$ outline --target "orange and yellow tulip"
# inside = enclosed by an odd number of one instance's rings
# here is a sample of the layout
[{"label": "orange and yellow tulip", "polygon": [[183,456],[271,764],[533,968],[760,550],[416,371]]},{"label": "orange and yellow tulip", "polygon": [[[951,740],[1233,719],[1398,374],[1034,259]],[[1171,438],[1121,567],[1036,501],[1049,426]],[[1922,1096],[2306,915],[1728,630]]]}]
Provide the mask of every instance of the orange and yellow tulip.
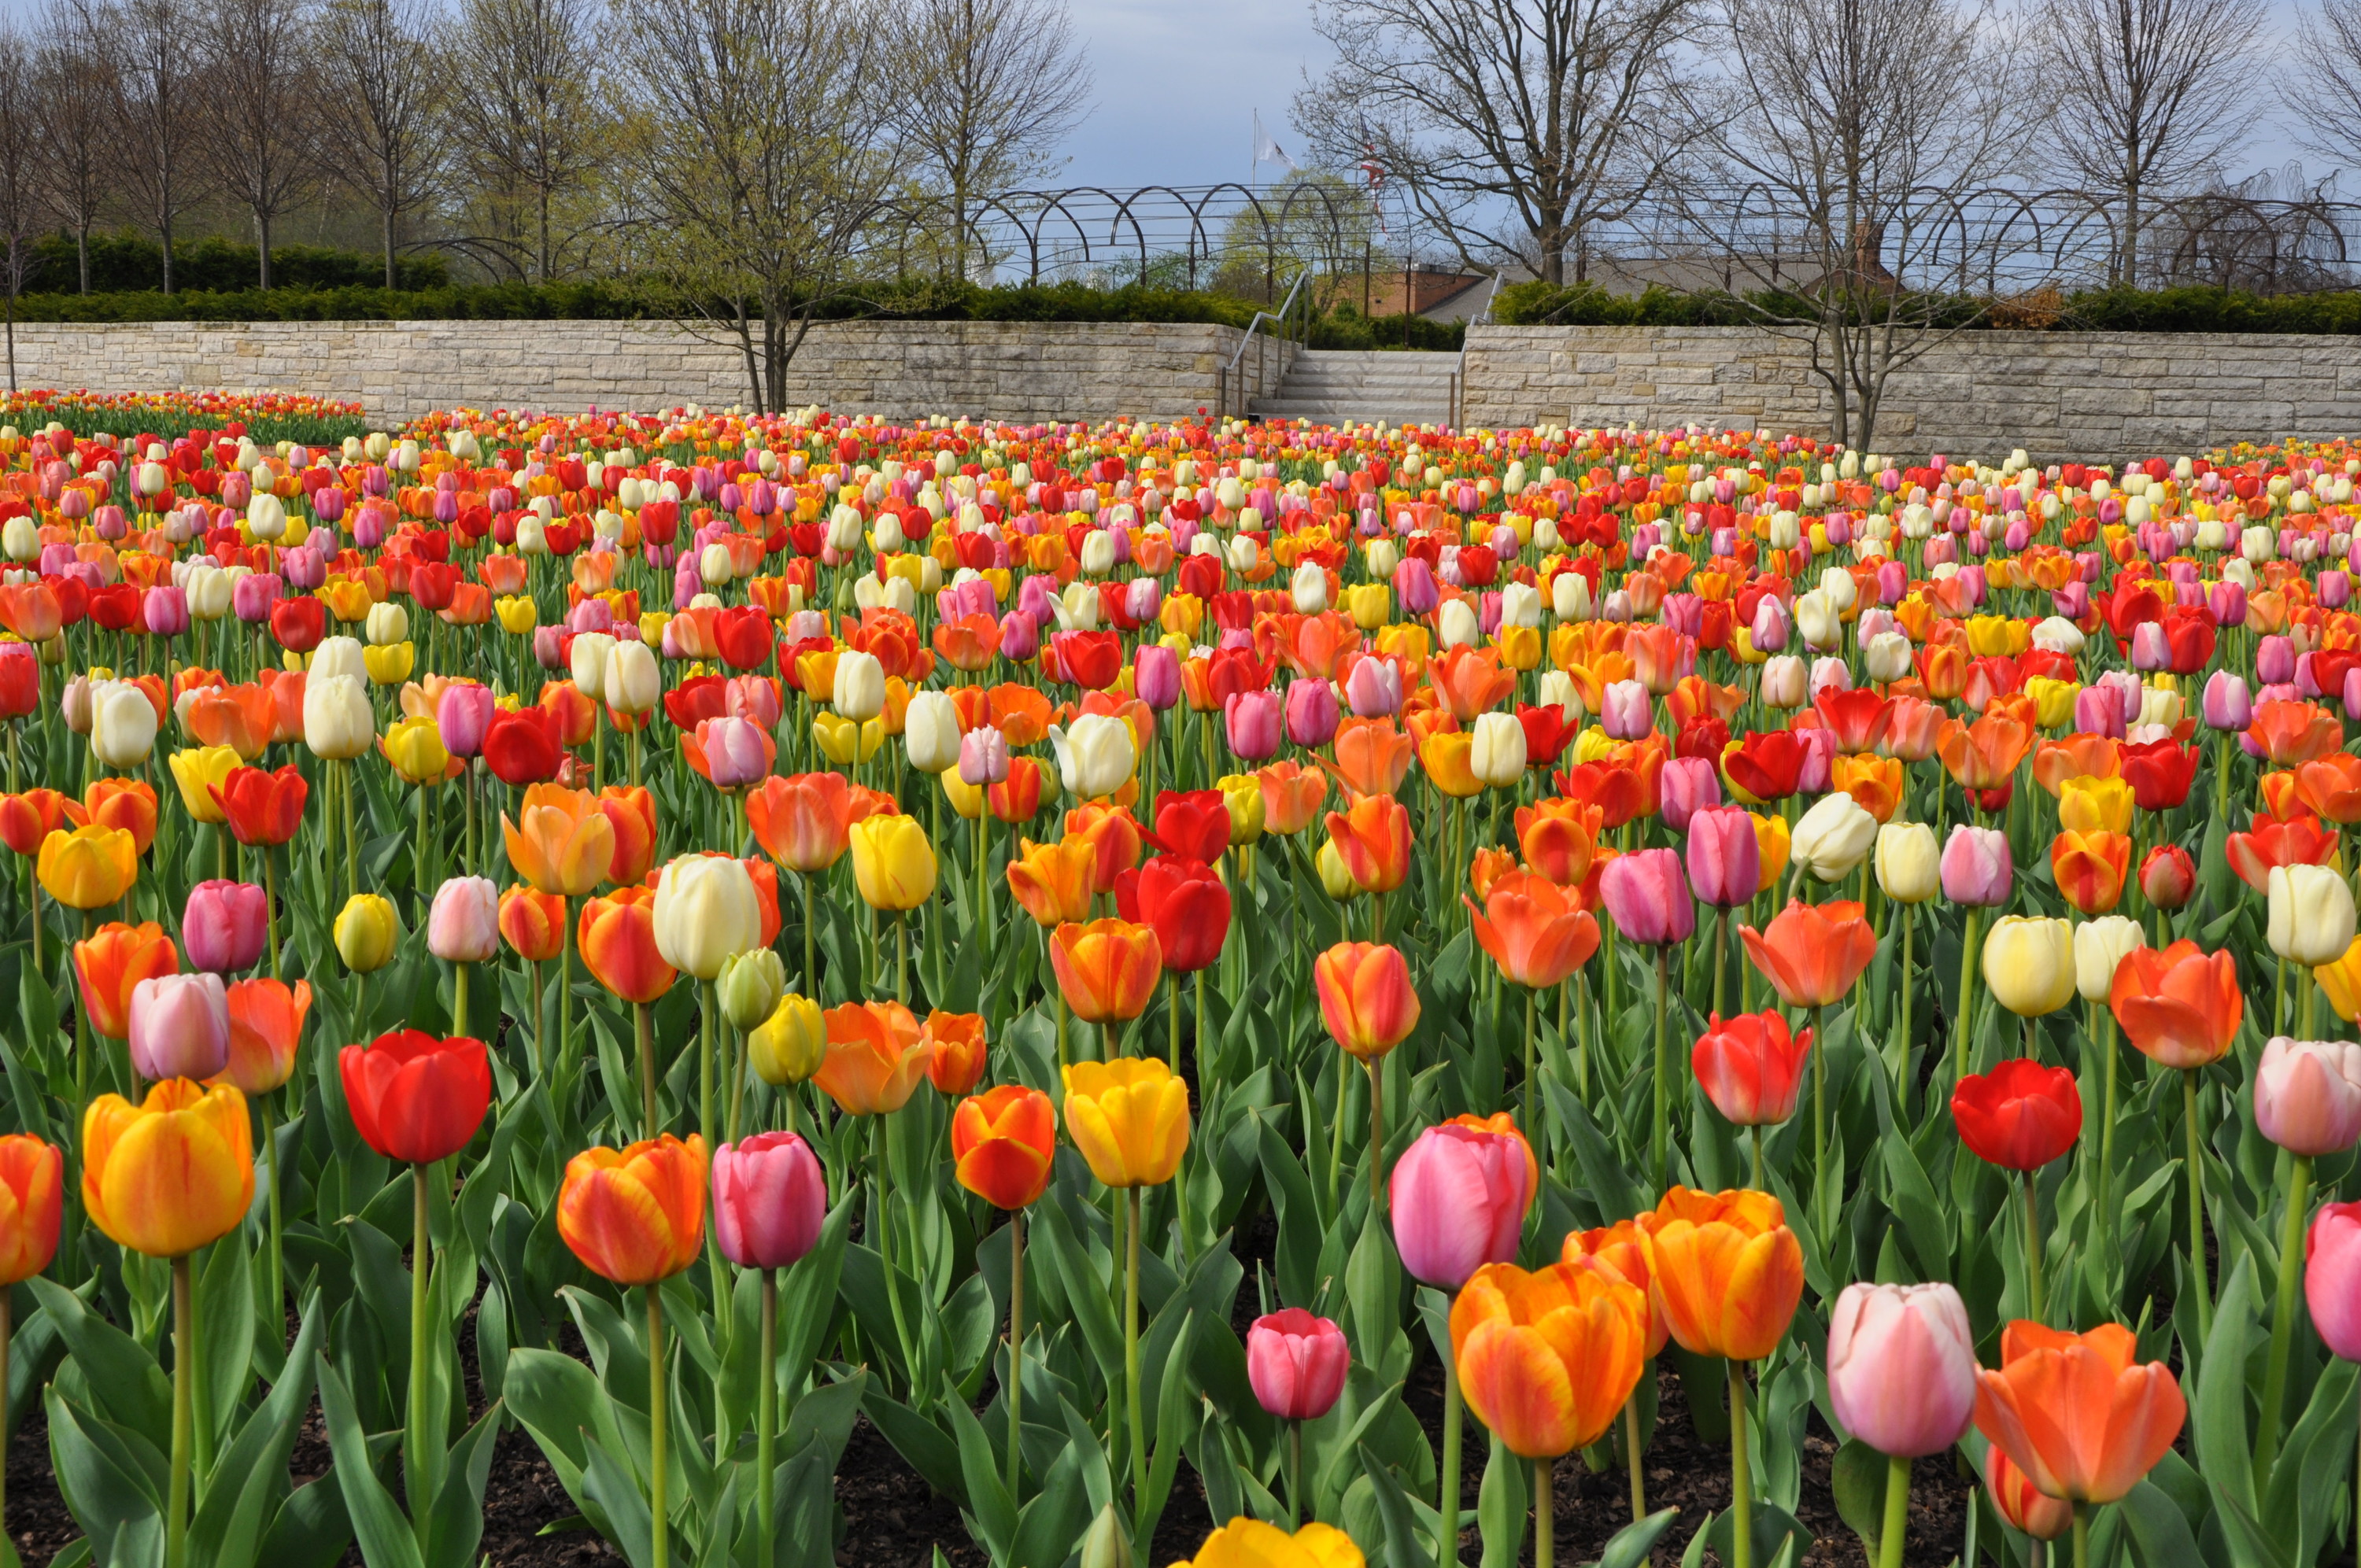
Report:
[{"label": "orange and yellow tulip", "polygon": [[2055,836],[2050,855],[2053,880],[2061,896],[2080,913],[2091,916],[2113,910],[2120,900],[2130,869],[2131,839],[2122,833],[2103,830],[2077,831],[2070,828]]},{"label": "orange and yellow tulip", "polygon": [[1553,1458],[1595,1442],[1609,1429],[1630,1398],[1645,1364],[1649,1308],[1643,1293],[1614,1271],[1560,1262],[1530,1273],[1511,1264],[1486,1264],[1468,1280],[1453,1303],[1450,1324],[1454,1355],[1468,1407],[1511,1453],[1529,1459]]},{"label": "orange and yellow tulip", "polygon": [[60,904],[81,910],[99,909],[122,900],[137,878],[139,850],[132,834],[120,828],[95,825],[52,830],[43,840],[35,867],[41,887]]},{"label": "orange and yellow tulip", "polygon": [[602,986],[620,1000],[637,1004],[651,1003],[670,991],[678,971],[665,962],[656,944],[654,920],[655,890],[634,884],[587,901],[580,913],[576,938],[585,967]]},{"label": "orange and yellow tulip", "polygon": [[573,898],[588,894],[609,876],[615,850],[614,827],[590,792],[538,783],[526,787],[517,822],[503,813],[501,823],[508,856],[516,873],[541,892]]},{"label": "orange and yellow tulip", "polygon": [[609,1281],[626,1286],[652,1286],[688,1267],[702,1253],[707,1206],[708,1152],[701,1137],[692,1134],[685,1142],[666,1133],[654,1139],[632,1143],[620,1151],[598,1146],[576,1155],[566,1165],[556,1207],[559,1235],[585,1266]]},{"label": "orange and yellow tulip", "polygon": [[1103,1185],[1119,1189],[1160,1185],[1173,1179],[1190,1138],[1188,1088],[1159,1058],[1076,1063],[1062,1069],[1066,1093],[1064,1115],[1069,1135]]},{"label": "orange and yellow tulip", "polygon": [[825,1057],[811,1080],[830,1096],[844,1113],[861,1115],[889,1113],[902,1109],[927,1073],[934,1050],[914,1013],[898,1002],[871,1002],[829,1008],[824,1015],[827,1037]]},{"label": "orange and yellow tulip", "polygon": [[1011,894],[1027,915],[1045,929],[1088,919],[1092,909],[1098,848],[1083,837],[1071,836],[1047,845],[1021,839],[1023,853],[1008,861],[1006,876]]},{"label": "orange and yellow tulip", "polygon": [[1497,963],[1504,979],[1518,985],[1543,991],[1560,984],[1588,960],[1599,945],[1600,934],[1595,918],[1581,907],[1578,894],[1533,873],[1511,871],[1494,882],[1482,908],[1466,900],[1477,945]]},{"label": "orange and yellow tulip", "polygon": [[1401,886],[1409,873],[1412,845],[1411,829],[1408,811],[1390,795],[1372,795],[1356,800],[1345,813],[1329,812],[1325,824],[1339,858],[1357,886],[1370,893],[1388,894]]},{"label": "orange and yellow tulip", "polygon": [[1060,992],[1074,1016],[1087,1023],[1104,1024],[1136,1019],[1145,1008],[1163,970],[1160,944],[1153,927],[1118,919],[1100,919],[1090,923],[1063,923],[1050,935],[1049,954]]},{"label": "orange and yellow tulip", "polygon": [[116,1244],[152,1257],[181,1257],[227,1234],[242,1223],[254,1197],[254,1169],[248,1114],[244,1096],[231,1084],[205,1088],[183,1079],[157,1082],[137,1106],[111,1092],[93,1101],[83,1114],[82,1197],[89,1218]]},{"label": "orange and yellow tulip", "polygon": [[1337,1045],[1349,1054],[1367,1061],[1382,1058],[1410,1036],[1419,1022],[1421,1004],[1402,953],[1393,946],[1346,941],[1329,948],[1313,961],[1313,980],[1324,1024]]},{"label": "orange and yellow tulip", "polygon": [[93,1032],[109,1040],[127,1039],[131,992],[141,981],[180,972],[177,947],[156,922],[136,925],[110,921],[89,938],[73,944],[71,955],[80,996]]},{"label": "orange and yellow tulip", "polygon": [[784,867],[806,875],[832,866],[848,850],[851,816],[850,784],[835,772],[769,777],[745,794],[744,808],[748,822],[762,848]]},{"label": "orange and yellow tulip", "polygon": [[20,1134],[0,1136],[0,1288],[11,1287],[44,1271],[55,1255],[61,1223],[63,1178],[62,1151],[38,1137]]},{"label": "orange and yellow tulip", "polygon": [[1743,1190],[1709,1193],[1675,1186],[1656,1208],[1637,1217],[1655,1296],[1672,1338],[1692,1353],[1743,1361],[1762,1359],[1777,1347],[1798,1305],[1804,1282],[1800,1244],[1784,1223],[1780,1201],[1765,1193]]},{"label": "orange and yellow tulip", "polygon": [[1021,1084],[1005,1084],[961,1102],[952,1115],[950,1136],[956,1178],[961,1185],[998,1208],[1013,1211],[1029,1206],[1046,1189],[1054,1163],[1057,1121],[1056,1109],[1047,1094]]}]

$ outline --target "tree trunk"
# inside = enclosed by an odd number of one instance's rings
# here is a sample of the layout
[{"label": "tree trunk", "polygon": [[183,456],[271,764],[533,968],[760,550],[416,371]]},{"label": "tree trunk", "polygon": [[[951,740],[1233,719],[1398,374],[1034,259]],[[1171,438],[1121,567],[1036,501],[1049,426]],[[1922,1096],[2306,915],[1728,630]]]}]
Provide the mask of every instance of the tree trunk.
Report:
[{"label": "tree trunk", "polygon": [[551,192],[547,184],[543,184],[538,192],[538,282],[545,286],[550,280],[551,267],[550,247],[550,207]]},{"label": "tree trunk", "polygon": [[258,273],[259,288],[267,292],[272,286],[270,269],[271,242],[269,215],[258,208],[255,214],[258,242]]},{"label": "tree trunk", "polygon": [[384,286],[389,291],[394,290],[396,286],[395,241],[395,213],[390,203],[382,211],[382,236],[384,265]]},{"label": "tree trunk", "polygon": [[2140,208],[2141,182],[2136,179],[2126,181],[2125,192],[2124,256],[2124,283],[2129,287],[2137,288],[2139,242],[2142,225]]},{"label": "tree trunk", "polygon": [[161,241],[162,293],[169,298],[173,292],[173,236],[170,219],[168,214],[162,218],[159,225]]},{"label": "tree trunk", "polygon": [[79,292],[86,297],[91,291],[90,267],[88,246],[89,226],[86,223],[76,227],[76,237],[79,280]]}]

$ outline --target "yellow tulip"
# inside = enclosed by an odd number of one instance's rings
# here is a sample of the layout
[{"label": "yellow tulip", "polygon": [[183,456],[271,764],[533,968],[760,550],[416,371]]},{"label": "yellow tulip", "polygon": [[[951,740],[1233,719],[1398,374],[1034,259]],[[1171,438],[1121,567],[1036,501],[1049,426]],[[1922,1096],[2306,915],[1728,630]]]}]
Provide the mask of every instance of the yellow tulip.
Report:
[{"label": "yellow tulip", "polygon": [[826,1055],[827,1031],[824,1015],[817,1002],[792,992],[783,997],[768,1018],[747,1035],[748,1057],[757,1076],[775,1087],[807,1081],[818,1069]]},{"label": "yellow tulip", "polygon": [[1234,847],[1254,844],[1264,835],[1266,828],[1266,805],[1260,778],[1255,774],[1235,774],[1222,777],[1217,781],[1230,818],[1229,842]]},{"label": "yellow tulip", "polygon": [[333,922],[333,940],[339,956],[348,970],[358,974],[371,973],[390,960],[400,935],[392,904],[382,895],[364,894],[352,896]]},{"label": "yellow tulip", "polygon": [[496,619],[504,630],[513,635],[524,635],[533,630],[538,623],[538,609],[534,600],[526,596],[504,596],[496,599],[494,607]]},{"label": "yellow tulip", "polygon": [[418,716],[397,720],[383,740],[384,753],[397,773],[408,783],[423,785],[441,782],[447,773],[450,757],[434,719]]},{"label": "yellow tulip", "polygon": [[253,1157],[246,1101],[237,1088],[223,1082],[206,1089],[183,1078],[156,1083],[137,1106],[111,1092],[92,1102],[83,1115],[82,1196],[91,1220],[117,1245],[153,1257],[181,1257],[225,1235],[241,1223],[254,1195]]},{"label": "yellow tulip", "polygon": [[412,642],[405,641],[384,646],[369,645],[363,650],[364,666],[370,681],[379,686],[398,685],[409,679],[415,666],[415,648]]},{"label": "yellow tulip", "polygon": [[886,738],[883,719],[875,717],[858,722],[824,710],[814,715],[813,736],[822,753],[832,762],[841,764],[868,762],[878,751]]},{"label": "yellow tulip", "polygon": [[2124,835],[2129,832],[2135,803],[2135,790],[2129,782],[2120,777],[2103,778],[2079,776],[2062,780],[2059,792],[2059,824],[2061,830],[2087,833],[2097,830]]},{"label": "yellow tulip", "polygon": [[93,824],[71,829],[53,829],[42,842],[37,861],[37,876],[43,889],[61,905],[85,911],[104,907],[120,901],[137,878],[138,847],[131,831]]},{"label": "yellow tulip", "polygon": [[851,827],[849,837],[857,888],[862,900],[874,909],[906,911],[919,906],[933,894],[938,877],[937,855],[917,819],[903,815],[868,817]]},{"label": "yellow tulip", "polygon": [[172,753],[168,760],[183,805],[193,821],[215,826],[225,821],[224,810],[211,791],[224,785],[230,772],[244,763],[236,749],[224,745],[187,749]]},{"label": "yellow tulip", "polygon": [[1112,1188],[1163,1185],[1174,1177],[1190,1137],[1187,1087],[1159,1058],[1077,1063],[1062,1069],[1066,1096],[1063,1113],[1069,1135],[1101,1183]]},{"label": "yellow tulip", "polygon": [[2042,917],[2005,916],[1997,922],[1985,938],[1982,956],[1983,981],[1995,1000],[2018,1016],[2042,1016],[2066,1006],[2077,994],[2077,973],[2071,927],[2066,920]]}]

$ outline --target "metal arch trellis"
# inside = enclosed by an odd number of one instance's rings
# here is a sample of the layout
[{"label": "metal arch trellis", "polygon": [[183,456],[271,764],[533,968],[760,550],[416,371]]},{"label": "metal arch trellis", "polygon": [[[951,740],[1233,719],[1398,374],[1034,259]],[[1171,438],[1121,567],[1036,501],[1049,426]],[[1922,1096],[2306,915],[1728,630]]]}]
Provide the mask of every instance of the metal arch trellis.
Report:
[{"label": "metal arch trellis", "polygon": [[1230,224],[1246,226],[1248,248],[1258,249],[1267,284],[1289,258],[1290,226],[1305,220],[1344,236],[1354,220],[1367,217],[1357,193],[1348,194],[1323,182],[1303,181],[1262,189],[1233,181],[1198,187],[1159,182],[1125,191],[1096,185],[1008,190],[980,198],[970,208],[971,231],[987,258],[1022,258],[1025,280],[1038,284],[1049,276],[1104,265],[1128,252],[1127,260],[1146,279],[1159,257],[1171,257],[1192,290],[1206,281],[1201,271],[1228,247],[1216,231]]}]

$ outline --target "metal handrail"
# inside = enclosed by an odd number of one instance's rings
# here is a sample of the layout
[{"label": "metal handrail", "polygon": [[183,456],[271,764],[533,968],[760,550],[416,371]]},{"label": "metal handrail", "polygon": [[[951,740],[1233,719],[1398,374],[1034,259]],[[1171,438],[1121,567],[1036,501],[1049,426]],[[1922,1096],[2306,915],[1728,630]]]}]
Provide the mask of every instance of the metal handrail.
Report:
[{"label": "metal handrail", "polygon": [[[1465,366],[1467,350],[1466,337],[1463,334],[1463,344],[1455,362],[1451,382],[1450,423],[1455,431],[1461,425],[1464,410]],[[1488,321],[1491,314],[1494,300],[1501,284],[1503,272],[1496,271],[1488,289],[1482,309],[1466,322],[1469,328]]]},{"label": "metal handrail", "polygon": [[1257,310],[1226,366],[1223,368],[1217,389],[1218,416],[1227,418],[1230,412],[1228,392],[1247,347],[1256,341],[1257,334],[1267,320],[1275,327],[1283,327],[1287,317],[1310,274],[1308,266],[1298,273],[1276,313]]}]

